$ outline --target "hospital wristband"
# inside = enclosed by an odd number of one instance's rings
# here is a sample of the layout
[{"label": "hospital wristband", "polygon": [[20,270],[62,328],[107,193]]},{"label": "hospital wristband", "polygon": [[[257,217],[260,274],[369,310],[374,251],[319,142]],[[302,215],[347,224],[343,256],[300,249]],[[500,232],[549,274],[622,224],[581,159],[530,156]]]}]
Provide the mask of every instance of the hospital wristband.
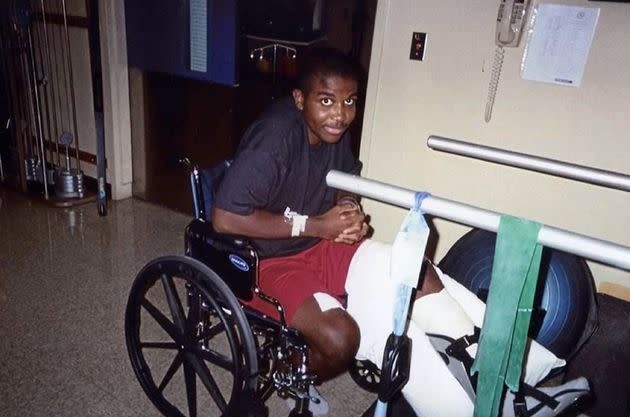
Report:
[{"label": "hospital wristband", "polygon": [[298,237],[301,233],[305,231],[306,225],[306,221],[309,217],[306,215],[302,215],[294,211],[290,211],[290,207],[287,207],[284,212],[285,222],[292,224],[291,235],[293,237]]}]

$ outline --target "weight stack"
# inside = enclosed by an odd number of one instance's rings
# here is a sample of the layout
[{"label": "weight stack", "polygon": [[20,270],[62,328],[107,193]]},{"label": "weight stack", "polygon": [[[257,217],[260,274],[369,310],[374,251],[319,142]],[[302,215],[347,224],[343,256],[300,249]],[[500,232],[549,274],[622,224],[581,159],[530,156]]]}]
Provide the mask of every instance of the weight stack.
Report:
[{"label": "weight stack", "polygon": [[28,181],[43,182],[41,171],[41,165],[38,159],[32,157],[28,157],[30,158],[25,159],[25,170],[26,180]]},{"label": "weight stack", "polygon": [[83,180],[83,175],[82,171],[78,171],[74,168],[69,170],[60,170],[57,174],[55,182],[55,193],[58,198],[63,199],[84,198],[85,190]]}]

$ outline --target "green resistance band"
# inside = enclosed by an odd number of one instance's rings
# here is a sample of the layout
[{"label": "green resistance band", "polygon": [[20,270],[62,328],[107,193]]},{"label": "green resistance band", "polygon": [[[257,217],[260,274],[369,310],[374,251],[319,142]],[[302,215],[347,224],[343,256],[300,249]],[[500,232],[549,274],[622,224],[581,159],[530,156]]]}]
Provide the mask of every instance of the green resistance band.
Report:
[{"label": "green resistance band", "polygon": [[528,332],[539,271],[542,247],[536,242],[541,225],[527,220],[504,215],[501,219],[497,235],[491,281],[478,351],[471,372],[478,372],[477,390],[475,404],[474,417],[497,417],[505,384],[514,392],[518,390],[520,381],[524,354],[528,338]]}]

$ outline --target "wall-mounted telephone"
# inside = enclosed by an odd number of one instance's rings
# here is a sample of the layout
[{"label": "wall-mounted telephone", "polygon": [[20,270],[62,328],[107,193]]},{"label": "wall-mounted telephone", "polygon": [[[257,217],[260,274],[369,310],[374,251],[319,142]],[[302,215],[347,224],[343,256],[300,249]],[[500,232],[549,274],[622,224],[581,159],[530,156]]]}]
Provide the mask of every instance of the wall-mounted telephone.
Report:
[{"label": "wall-mounted telephone", "polygon": [[489,122],[491,118],[492,110],[500,76],[504,55],[503,47],[518,47],[526,19],[527,11],[530,0],[501,0],[499,6],[497,18],[496,29],[495,42],[497,46],[495,53],[486,106],[485,117],[485,121]]}]

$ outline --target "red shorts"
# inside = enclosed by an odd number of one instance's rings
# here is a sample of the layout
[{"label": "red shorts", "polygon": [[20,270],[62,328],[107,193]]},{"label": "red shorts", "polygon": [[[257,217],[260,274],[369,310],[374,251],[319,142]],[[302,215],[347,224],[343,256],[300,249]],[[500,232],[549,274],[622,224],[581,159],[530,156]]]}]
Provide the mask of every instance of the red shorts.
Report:
[{"label": "red shorts", "polygon": [[[346,306],[346,297],[345,284],[350,262],[360,243],[351,245],[322,240],[312,247],[295,255],[264,259],[259,262],[259,286],[264,293],[278,300],[284,308],[286,321],[290,325],[297,309],[312,295],[319,292],[327,293],[340,301],[342,305]],[[271,304],[254,295],[253,300],[245,304],[279,321],[278,313]]]}]

